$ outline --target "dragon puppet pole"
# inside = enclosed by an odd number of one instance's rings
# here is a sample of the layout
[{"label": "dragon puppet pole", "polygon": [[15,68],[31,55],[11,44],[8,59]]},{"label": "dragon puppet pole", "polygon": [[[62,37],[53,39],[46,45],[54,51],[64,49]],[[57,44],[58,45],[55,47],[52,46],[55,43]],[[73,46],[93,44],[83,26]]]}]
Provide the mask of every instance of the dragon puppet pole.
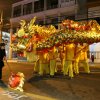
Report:
[{"label": "dragon puppet pole", "polygon": [[10,72],[12,73],[11,67],[9,65],[7,61],[7,59],[5,60],[7,65]]}]

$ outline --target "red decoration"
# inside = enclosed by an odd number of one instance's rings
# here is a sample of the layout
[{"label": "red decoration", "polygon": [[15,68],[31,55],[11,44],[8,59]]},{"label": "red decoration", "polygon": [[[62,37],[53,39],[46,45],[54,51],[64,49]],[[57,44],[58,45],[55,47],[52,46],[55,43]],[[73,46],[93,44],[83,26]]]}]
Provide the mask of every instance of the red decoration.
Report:
[{"label": "red decoration", "polygon": [[28,35],[24,35],[23,38],[28,38]]},{"label": "red decoration", "polygon": [[12,73],[12,74],[9,79],[9,86],[12,88],[16,88],[20,83],[20,76],[16,74]]},{"label": "red decoration", "polygon": [[48,53],[48,51],[49,50],[45,49],[44,48],[43,53]]},{"label": "red decoration", "polygon": [[26,51],[28,52],[32,52],[33,48],[33,44],[31,43],[30,43],[27,48]]},{"label": "red decoration", "polygon": [[11,38],[12,41],[15,41],[16,40],[16,36],[14,35],[12,35]]}]

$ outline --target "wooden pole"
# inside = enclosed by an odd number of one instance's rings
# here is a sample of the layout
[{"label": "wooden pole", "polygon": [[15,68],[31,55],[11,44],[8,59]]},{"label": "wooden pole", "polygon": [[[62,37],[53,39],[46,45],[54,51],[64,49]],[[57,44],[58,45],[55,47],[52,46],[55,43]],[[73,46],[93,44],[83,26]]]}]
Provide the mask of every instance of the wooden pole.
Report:
[{"label": "wooden pole", "polygon": [[12,47],[11,49],[12,39],[13,29],[11,21],[10,22],[10,41],[9,54],[9,59],[12,59]]},{"label": "wooden pole", "polygon": [[3,21],[3,11],[1,11],[0,18],[0,42],[2,42],[2,33]]}]

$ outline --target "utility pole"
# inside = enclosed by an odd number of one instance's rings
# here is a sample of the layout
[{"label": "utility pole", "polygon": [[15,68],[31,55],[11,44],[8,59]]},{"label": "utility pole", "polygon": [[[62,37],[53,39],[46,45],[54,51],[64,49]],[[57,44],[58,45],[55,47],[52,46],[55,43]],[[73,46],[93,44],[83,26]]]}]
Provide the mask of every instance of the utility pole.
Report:
[{"label": "utility pole", "polygon": [[0,42],[2,42],[2,33],[3,21],[3,11],[1,11],[0,14]]}]

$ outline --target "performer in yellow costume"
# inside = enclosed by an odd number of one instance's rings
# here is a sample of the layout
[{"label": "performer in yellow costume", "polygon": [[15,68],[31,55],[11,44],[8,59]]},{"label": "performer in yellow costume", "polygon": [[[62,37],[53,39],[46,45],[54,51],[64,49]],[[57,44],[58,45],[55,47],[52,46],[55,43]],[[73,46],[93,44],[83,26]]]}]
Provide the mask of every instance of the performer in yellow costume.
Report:
[{"label": "performer in yellow costume", "polygon": [[34,64],[34,73],[36,73],[36,75],[39,71],[40,66],[39,61],[40,60],[39,57],[38,52],[36,50],[36,43],[38,42],[34,42],[34,46],[33,51],[34,49],[34,55],[33,53],[34,57],[35,61],[34,59],[35,63]]},{"label": "performer in yellow costume", "polygon": [[34,73],[38,73],[39,71],[39,66],[40,68],[39,61],[39,57],[37,55],[37,58],[34,64]]},{"label": "performer in yellow costume", "polygon": [[84,69],[86,73],[90,73],[89,64],[88,63],[87,52],[89,49],[89,45],[85,43],[84,43],[81,48],[82,48],[81,52],[80,59],[82,62],[84,66]]},{"label": "performer in yellow costume", "polygon": [[61,61],[61,69],[63,73],[64,70],[64,66],[65,58],[65,54],[66,46],[65,48],[64,43],[60,48],[59,52],[60,52],[59,56]]},{"label": "performer in yellow costume", "polygon": [[46,52],[47,53],[43,52],[42,52],[40,53],[39,54],[39,65],[40,63],[39,71],[39,75],[42,76],[43,76],[45,70],[46,75],[47,74],[49,74],[49,67],[48,63],[49,65],[48,53]]},{"label": "performer in yellow costume", "polygon": [[73,73],[73,69],[72,62],[73,64],[74,52],[75,46],[72,42],[71,44],[67,44],[66,47],[64,59],[64,69],[63,67],[64,73],[62,74],[67,75],[68,75],[69,72],[69,76],[70,78],[74,77]]},{"label": "performer in yellow costume", "polygon": [[27,61],[30,62],[34,62],[34,72],[32,73],[38,73],[39,71],[39,58],[36,51],[36,43],[34,42],[35,43],[30,42],[28,45],[30,46],[26,49],[28,49],[26,53]]},{"label": "performer in yellow costume", "polygon": [[56,60],[55,49],[54,51],[55,47],[53,47],[50,51],[49,49],[49,53],[50,65],[50,76],[53,77],[54,77],[56,65]]},{"label": "performer in yellow costume", "polygon": [[29,62],[33,62],[36,61],[36,44],[34,42],[34,45],[31,41],[28,45],[26,52],[27,61]]},{"label": "performer in yellow costume", "polygon": [[53,52],[54,52],[54,56],[56,61],[55,72],[57,73],[59,69],[57,65],[58,64],[57,60],[59,57],[58,48],[56,47],[54,47]]},{"label": "performer in yellow costume", "polygon": [[81,48],[79,44],[75,44],[75,48],[74,57],[74,61],[73,66],[75,74],[78,75],[79,73],[79,61],[81,53]]}]

